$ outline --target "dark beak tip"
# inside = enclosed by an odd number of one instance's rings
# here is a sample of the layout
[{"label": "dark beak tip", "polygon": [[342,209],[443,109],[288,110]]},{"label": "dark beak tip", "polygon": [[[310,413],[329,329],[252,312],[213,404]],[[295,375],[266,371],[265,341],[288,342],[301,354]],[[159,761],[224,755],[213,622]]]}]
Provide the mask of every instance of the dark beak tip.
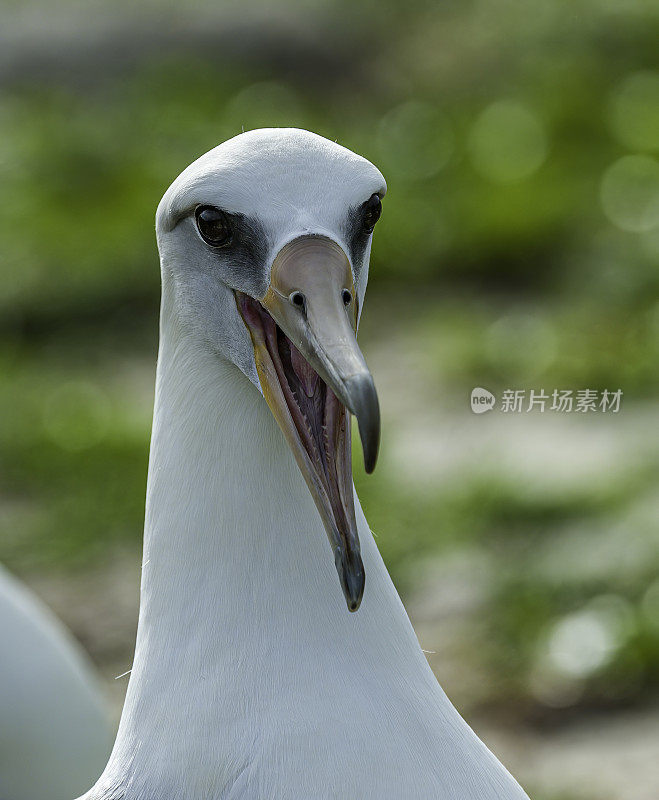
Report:
[{"label": "dark beak tip", "polygon": [[364,448],[364,462],[365,470],[367,474],[372,474],[374,471],[377,463],[378,449],[378,443],[376,442],[375,448],[370,449]]},{"label": "dark beak tip", "polygon": [[356,612],[360,608],[364,590],[364,582],[362,577],[361,587],[352,587],[352,591],[344,587],[344,592],[348,610],[352,613]]},{"label": "dark beak tip", "polygon": [[365,584],[365,573],[361,557],[358,552],[347,559],[341,549],[337,548],[335,552],[335,563],[346,602],[348,610],[353,613],[359,609],[364,592]]},{"label": "dark beak tip", "polygon": [[375,408],[368,421],[362,424],[362,420],[358,417],[358,423],[363,452],[365,470],[369,475],[374,471],[377,461],[379,449],[380,431],[380,421],[379,410],[376,397],[375,404]]},{"label": "dark beak tip", "polygon": [[366,472],[370,474],[374,471],[378,455],[380,436],[380,414],[378,398],[373,379],[370,373],[366,372],[350,378],[345,384],[351,401],[350,409],[357,419],[362,447]]}]

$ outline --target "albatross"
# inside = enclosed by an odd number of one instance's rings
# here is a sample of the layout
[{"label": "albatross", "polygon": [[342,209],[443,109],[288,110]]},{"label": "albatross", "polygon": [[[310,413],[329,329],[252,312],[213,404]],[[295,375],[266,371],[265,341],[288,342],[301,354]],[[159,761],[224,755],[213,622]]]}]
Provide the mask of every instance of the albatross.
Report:
[{"label": "albatross", "polygon": [[160,338],[147,492],[140,612],[134,661],[115,745],[104,773],[82,800],[326,800],[520,800],[528,796],[455,710],[432,673],[374,541],[352,484],[350,415],[356,417],[367,472],[376,465],[380,419],[374,382],[355,338],[366,289],[372,235],[387,187],[382,174],[368,160],[318,135],[300,129],[262,129],[239,134],[200,157],[176,178],[157,207],[156,228],[162,279]]},{"label": "albatross", "polygon": [[110,710],[101,692],[99,679],[81,647],[66,628],[29,588],[0,564],[0,799],[5,800],[70,800],[72,794],[85,790],[106,762],[112,745],[112,728]]}]

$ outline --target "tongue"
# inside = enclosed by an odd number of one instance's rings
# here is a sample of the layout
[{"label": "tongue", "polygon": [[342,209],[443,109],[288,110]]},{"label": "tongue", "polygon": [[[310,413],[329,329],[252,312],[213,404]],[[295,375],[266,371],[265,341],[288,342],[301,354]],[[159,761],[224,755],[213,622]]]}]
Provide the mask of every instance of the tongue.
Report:
[{"label": "tongue", "polygon": [[313,396],[316,388],[319,376],[302,356],[294,345],[290,343],[291,357],[291,362],[293,369],[301,384],[304,391],[309,398]]}]

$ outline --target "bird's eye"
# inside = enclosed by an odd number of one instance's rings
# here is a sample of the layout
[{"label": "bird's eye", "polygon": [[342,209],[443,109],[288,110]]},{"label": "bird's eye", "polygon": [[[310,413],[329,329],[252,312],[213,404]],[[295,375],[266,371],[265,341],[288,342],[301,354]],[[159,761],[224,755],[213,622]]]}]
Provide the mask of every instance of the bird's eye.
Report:
[{"label": "bird's eye", "polygon": [[214,247],[220,247],[229,244],[232,236],[232,232],[229,220],[226,214],[219,209],[212,206],[199,206],[195,211],[195,217],[197,226],[200,234],[206,243]]},{"label": "bird's eye", "polygon": [[342,299],[345,306],[347,306],[351,303],[352,299],[352,295],[350,291],[349,290],[344,288],[342,291]]},{"label": "bird's eye", "polygon": [[382,208],[381,199],[377,194],[373,194],[363,205],[363,228],[366,233],[371,233],[381,214]]}]

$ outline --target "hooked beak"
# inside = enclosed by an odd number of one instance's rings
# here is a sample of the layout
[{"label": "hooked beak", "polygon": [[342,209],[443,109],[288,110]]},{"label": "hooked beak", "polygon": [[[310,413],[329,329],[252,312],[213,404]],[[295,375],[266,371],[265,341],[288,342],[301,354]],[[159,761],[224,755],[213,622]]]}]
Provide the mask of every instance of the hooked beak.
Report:
[{"label": "hooked beak", "polygon": [[328,237],[309,235],[297,238],[283,247],[273,262],[269,289],[261,302],[236,291],[238,308],[252,338],[258,375],[265,398],[288,442],[314,499],[334,551],[336,566],[349,610],[357,611],[363,595],[365,578],[359,543],[353,499],[349,412],[357,417],[367,473],[373,471],[377,457],[380,427],[379,405],[373,380],[356,341],[357,297],[348,258],[340,246]]}]

